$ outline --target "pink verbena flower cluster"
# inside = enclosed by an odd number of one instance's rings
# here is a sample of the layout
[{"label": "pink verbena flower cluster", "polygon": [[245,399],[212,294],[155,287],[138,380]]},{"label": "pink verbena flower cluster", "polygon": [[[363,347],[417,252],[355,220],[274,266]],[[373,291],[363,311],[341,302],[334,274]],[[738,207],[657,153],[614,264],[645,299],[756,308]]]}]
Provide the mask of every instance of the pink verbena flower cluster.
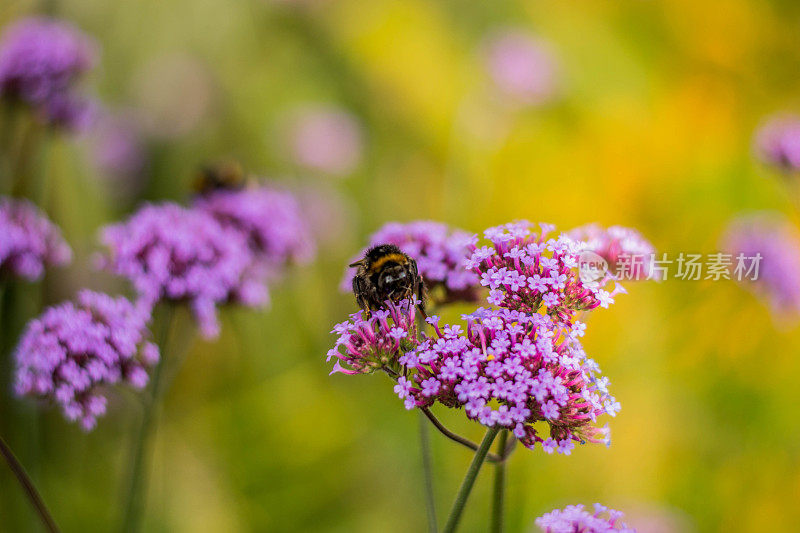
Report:
[{"label": "pink verbena flower cluster", "polygon": [[593,252],[606,261],[608,271],[617,279],[635,280],[652,279],[658,279],[659,275],[653,270],[655,249],[636,229],[620,226],[611,226],[607,228],[603,228],[596,224],[588,224],[569,231],[567,235],[574,240],[581,241],[580,250]]},{"label": "pink verbena flower cluster", "polygon": [[[492,245],[476,248],[462,266],[481,276],[492,291],[487,300],[498,308],[482,309],[462,317],[466,322],[466,331],[459,325],[440,326],[436,315],[427,319],[436,333],[431,336],[416,334],[413,306],[398,307],[388,302],[386,308],[365,319],[360,311],[332,331],[340,336],[334,348],[328,352],[328,359],[337,358],[333,371],[354,374],[384,370],[396,380],[395,391],[408,409],[429,407],[436,403],[465,410],[467,417],[489,427],[504,427],[531,450],[539,443],[546,452],[570,453],[576,442],[609,442],[608,429],[595,427],[600,414],[615,416],[621,406],[608,391],[608,379],[599,375],[599,366],[587,357],[579,341],[587,326],[574,318],[575,312],[609,304],[614,296],[599,284],[582,283],[575,271],[578,243],[563,235],[551,240],[545,237],[552,228],[544,225],[540,235],[531,232],[529,223],[521,222],[489,229],[486,234]],[[540,436],[535,425],[541,423],[548,425],[549,435]]]},{"label": "pink verbena flower cluster", "polygon": [[80,422],[84,429],[89,430],[95,426],[97,418],[106,412],[105,390],[107,386],[123,383],[138,389],[144,388],[148,381],[147,369],[159,360],[159,348],[148,340],[149,334],[146,324],[149,313],[124,298],[84,290],[80,292],[75,303],[67,302],[46,309],[41,316],[28,324],[15,351],[16,369],[15,391],[19,395],[47,399],[58,403],[67,419]]},{"label": "pink verbena flower cluster", "polygon": [[[490,310],[480,309],[475,313],[464,317],[467,322],[466,332],[458,324],[439,328],[437,316],[429,319],[437,335],[426,339],[416,348],[403,354],[398,360],[408,375],[399,379],[396,390],[408,408],[431,405],[437,402],[449,407],[464,408],[467,417],[489,427],[499,426],[510,430],[527,447],[533,449],[538,442],[548,454],[555,450],[568,455],[576,442],[608,442],[608,430],[594,427],[598,416],[606,413],[615,416],[620,404],[607,392],[608,379],[597,376],[599,368],[585,353],[578,340],[585,330],[582,324],[566,328],[545,315],[524,313],[506,309]],[[549,437],[540,437],[533,425],[544,421],[549,427]]]},{"label": "pink verbena flower cluster", "polygon": [[[397,368],[397,361],[401,355],[419,344],[417,325],[415,321],[415,302],[403,300],[397,303],[387,302],[387,308],[371,312],[371,316],[365,317],[363,311],[352,314],[348,320],[336,325],[331,332],[339,335],[335,347],[328,351],[327,362],[336,357],[332,374],[338,372],[347,374],[370,373],[380,369],[392,371]],[[341,367],[343,361],[348,367]]]},{"label": "pink verbena flower cluster", "polygon": [[[416,260],[419,272],[423,278],[427,289],[433,293],[439,288],[443,289],[444,295],[441,303],[456,301],[478,301],[478,275],[463,268],[463,262],[469,255],[471,245],[474,241],[473,234],[454,228],[442,223],[431,221],[414,221],[407,223],[389,223],[383,226],[370,237],[368,248],[380,244],[395,244],[404,252]],[[341,284],[342,290],[350,290],[355,269],[349,268]],[[365,249],[359,257],[363,256]]]},{"label": "pink verbena flower cluster", "polygon": [[0,279],[7,276],[24,278],[33,281],[41,277],[46,266],[52,265],[56,266],[68,263],[71,258],[71,250],[62,237],[59,229],[34,205],[28,201],[0,197]]},{"label": "pink verbena flower cluster", "polygon": [[554,510],[536,519],[535,523],[544,533],[636,533],[636,531],[620,521],[624,513],[606,507],[600,504],[594,504],[594,514],[586,510],[583,505],[570,505],[561,510]]},{"label": "pink verbena flower cluster", "polygon": [[488,300],[490,304],[530,314],[536,313],[543,309],[548,315],[562,322],[571,322],[576,312],[589,310],[599,307],[607,308],[614,300],[614,295],[623,290],[618,284],[611,293],[605,289],[607,277],[592,282],[582,281],[577,270],[580,244],[562,233],[556,238],[546,237],[555,227],[548,224],[541,224],[539,234],[532,231],[530,222],[521,221],[487,229],[483,234],[490,244],[479,247],[473,245],[472,255],[465,263],[466,268],[480,275],[480,283],[490,289]]},{"label": "pink verbena flower cluster", "polygon": [[158,205],[145,205],[126,222],[109,226],[102,230],[101,240],[108,248],[107,254],[100,259],[101,266],[130,280],[144,303],[151,306],[161,300],[189,303],[204,336],[210,338],[219,335],[219,326],[215,311],[217,305],[233,301],[247,303],[259,302],[265,299],[265,289],[260,279],[251,274],[252,255],[243,234],[231,227],[222,225],[210,214],[201,210],[184,208],[175,204],[165,203]]},{"label": "pink verbena flower cluster", "polygon": [[245,236],[253,258],[252,268],[274,276],[284,267],[291,263],[306,263],[314,257],[315,249],[309,227],[294,196],[290,193],[262,186],[239,190],[221,190],[197,197],[195,204],[197,208],[210,214],[224,226],[232,228]]},{"label": "pink verbena flower cluster", "polygon": [[22,102],[36,110],[46,122],[69,128],[79,128],[87,124],[91,108],[85,97],[78,95],[73,86],[78,78],[92,68],[95,62],[96,53],[94,43],[71,24],[59,20],[42,17],[34,17],[21,20],[7,28],[0,40],[0,96]]}]

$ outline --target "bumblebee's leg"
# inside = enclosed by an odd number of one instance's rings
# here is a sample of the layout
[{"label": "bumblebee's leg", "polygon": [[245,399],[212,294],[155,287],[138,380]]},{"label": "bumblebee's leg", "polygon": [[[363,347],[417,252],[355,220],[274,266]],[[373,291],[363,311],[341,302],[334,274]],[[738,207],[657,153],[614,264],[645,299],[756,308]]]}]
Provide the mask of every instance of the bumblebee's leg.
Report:
[{"label": "bumblebee's leg", "polygon": [[352,290],[356,300],[357,304],[362,308],[364,307],[360,294],[361,294],[361,285],[360,280],[357,274],[352,278]]},{"label": "bumblebee's leg", "polygon": [[370,311],[375,310],[379,310],[384,307],[384,303],[380,297],[378,292],[374,285],[369,284],[367,288],[364,293],[364,301],[366,305],[366,316],[370,316]]},{"label": "bumblebee's leg", "polygon": [[417,283],[416,291],[416,295],[419,301],[417,306],[422,315],[424,319],[427,319],[428,317],[426,310],[426,293],[423,281],[421,277]]},{"label": "bumblebee's leg", "polygon": [[410,259],[410,268],[414,284],[412,288],[412,293],[420,302],[417,306],[423,317],[427,319],[427,315],[425,305],[425,291],[423,278],[419,275],[416,261],[414,259]]}]

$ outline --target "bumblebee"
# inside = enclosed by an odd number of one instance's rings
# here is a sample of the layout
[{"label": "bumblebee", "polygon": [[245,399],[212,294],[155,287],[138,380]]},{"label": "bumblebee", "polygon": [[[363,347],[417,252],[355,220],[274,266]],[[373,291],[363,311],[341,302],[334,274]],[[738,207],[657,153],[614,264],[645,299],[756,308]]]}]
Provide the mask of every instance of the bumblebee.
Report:
[{"label": "bumblebee", "polygon": [[201,168],[194,182],[193,187],[194,191],[202,196],[219,190],[239,190],[245,188],[247,179],[244,172],[240,164],[235,161],[224,161],[218,163],[207,165]]},{"label": "bumblebee", "polygon": [[416,261],[403,252],[396,246],[392,244],[381,244],[368,249],[364,257],[348,266],[357,268],[352,284],[357,303],[368,315],[371,310],[377,310],[383,308],[386,301],[398,302],[402,299],[416,297],[421,302],[417,305],[423,316],[427,316],[425,311],[424,302],[425,292],[423,279],[418,272]]}]

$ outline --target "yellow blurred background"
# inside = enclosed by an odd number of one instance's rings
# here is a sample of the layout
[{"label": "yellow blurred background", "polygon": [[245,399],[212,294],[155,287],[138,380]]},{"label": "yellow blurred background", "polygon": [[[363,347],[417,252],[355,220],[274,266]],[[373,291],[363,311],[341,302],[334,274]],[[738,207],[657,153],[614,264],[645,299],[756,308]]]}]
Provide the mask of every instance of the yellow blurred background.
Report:
[{"label": "yellow blurred background", "polygon": [[[662,252],[714,253],[727,222],[742,211],[776,209],[799,221],[783,183],[752,158],[752,133],[766,114],[800,108],[800,4],[791,0],[663,1],[274,0],[56,0],[56,12],[96,38],[103,54],[88,86],[113,107],[146,110],[153,123],[145,185],[134,201],[117,201],[90,165],[80,141],[61,136],[49,147],[47,212],[62,228],[76,255],[71,268],[50,272],[43,287],[49,304],[71,297],[82,286],[124,293],[127,285],[90,268],[98,227],[126,216],[140,200],[185,199],[197,165],[221,157],[235,157],[256,174],[336,200],[316,262],[296,269],[273,290],[269,311],[232,310],[222,313],[222,337],[211,344],[194,338],[189,316],[182,316],[187,357],[167,397],[158,428],[145,531],[253,531],[394,532],[423,531],[426,523],[416,413],[406,412],[385,376],[330,376],[325,354],[335,340],[329,329],[356,308],[352,296],[337,290],[345,264],[383,222],[433,218],[474,232],[518,218],[556,223],[563,231],[588,222],[634,226]],[[611,421],[612,446],[579,446],[570,457],[518,449],[509,464],[508,531],[531,531],[535,517],[566,504],[600,502],[626,512],[629,525],[644,531],[793,531],[800,520],[800,386],[800,337],[795,323],[772,319],[766,305],[730,281],[634,282],[610,309],[592,314],[585,340],[587,352],[601,365],[623,410]],[[97,429],[87,435],[52,408],[39,417],[29,404],[10,417],[0,413],[0,426],[23,460],[38,463],[34,476],[65,531],[109,531],[116,523],[129,440],[138,415],[134,396],[116,395]],[[488,34],[506,28],[527,32],[547,42],[559,64],[559,93],[542,105],[508,107],[492,95],[481,51]],[[342,178],[304,171],[286,157],[284,124],[294,109],[316,104],[335,106],[351,113],[363,129],[363,158],[355,171]],[[444,514],[470,461],[471,453],[433,434],[437,503]],[[31,517],[8,472],[0,470],[0,531],[25,531]],[[489,471],[482,473],[467,509],[462,531],[486,531],[491,496]],[[3,0],[0,27],[40,8],[30,1]],[[440,410],[444,419],[474,440],[482,435],[479,425]],[[21,294],[16,321],[22,323],[32,315]],[[36,435],[23,421],[40,417]]]}]

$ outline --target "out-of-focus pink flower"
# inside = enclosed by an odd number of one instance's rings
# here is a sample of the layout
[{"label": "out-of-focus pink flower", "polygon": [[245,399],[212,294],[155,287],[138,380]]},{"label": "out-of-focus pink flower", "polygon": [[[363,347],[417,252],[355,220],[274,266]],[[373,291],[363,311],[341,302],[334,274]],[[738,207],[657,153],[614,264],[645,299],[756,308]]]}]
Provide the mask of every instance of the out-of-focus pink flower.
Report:
[{"label": "out-of-focus pink flower", "polygon": [[91,162],[108,183],[111,194],[115,196],[125,196],[136,193],[142,184],[142,174],[146,166],[147,156],[140,125],[133,112],[118,112],[104,111],[99,116],[87,137]]},{"label": "out-of-focus pink flower", "polygon": [[638,533],[689,533],[695,529],[690,518],[684,513],[678,509],[662,505],[641,503],[626,506],[626,510],[625,517],[628,523],[635,524]]},{"label": "out-of-focus pink flower", "polygon": [[[735,278],[741,277],[743,283],[757,294],[767,300],[776,316],[787,314],[797,316],[800,312],[800,237],[796,228],[781,215],[777,214],[759,214],[742,216],[731,222],[722,240],[722,248],[733,255],[731,267]],[[753,279],[755,272],[748,273],[752,263],[749,259],[760,255],[760,261],[756,261],[758,269],[757,279]],[[737,274],[738,257],[741,253],[746,260],[746,270]]]},{"label": "out-of-focus pink flower", "polygon": [[298,200],[316,242],[321,246],[335,246],[348,239],[354,232],[354,222],[352,213],[357,212],[352,200],[344,195],[327,183],[318,182],[301,185],[297,190]]},{"label": "out-of-focus pink flower", "polygon": [[559,86],[557,62],[549,47],[542,41],[521,30],[510,29],[493,35],[486,43],[485,52],[486,68],[494,85],[502,95],[510,99],[516,104],[531,105],[540,104],[550,99],[557,93]]},{"label": "out-of-focus pink flower", "polygon": [[340,108],[319,106],[302,109],[294,118],[290,127],[289,138],[291,154],[297,164],[308,169],[334,176],[342,176],[352,173],[361,162],[364,142],[361,125],[350,113]]},{"label": "out-of-focus pink flower", "polygon": [[609,272],[619,279],[631,280],[660,279],[660,274],[654,270],[655,247],[634,229],[621,226],[614,226],[603,228],[596,224],[588,224],[569,231],[567,235],[573,239],[581,242],[581,250],[593,252],[606,261]]},{"label": "out-of-focus pink flower", "polygon": [[800,117],[793,115],[786,115],[771,118],[759,128],[755,136],[755,150],[758,157],[763,161],[785,172],[795,172],[800,170]]}]

